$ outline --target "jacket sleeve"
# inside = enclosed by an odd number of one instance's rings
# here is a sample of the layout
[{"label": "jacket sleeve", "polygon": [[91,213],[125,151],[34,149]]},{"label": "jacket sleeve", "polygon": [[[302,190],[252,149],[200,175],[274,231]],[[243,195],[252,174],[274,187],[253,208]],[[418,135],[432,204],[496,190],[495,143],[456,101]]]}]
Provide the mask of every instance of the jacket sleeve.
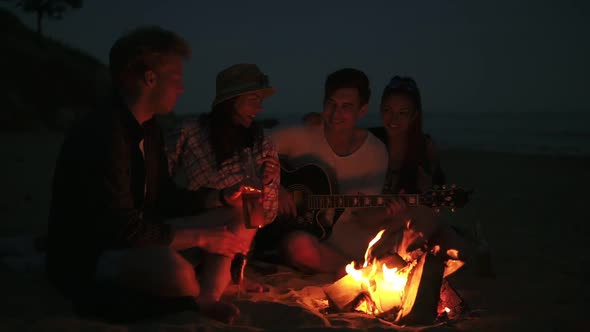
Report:
[{"label": "jacket sleeve", "polygon": [[[155,217],[146,217],[142,210],[138,209],[129,185],[131,181],[129,157],[126,145],[121,142],[110,142],[112,143],[87,149],[86,158],[90,161],[86,169],[80,169],[78,178],[83,189],[79,194],[89,197],[84,200],[89,205],[87,217],[94,218],[94,229],[99,237],[104,240],[108,247],[132,247],[170,245],[174,236],[170,226]],[[80,216],[82,221],[85,216]]]}]

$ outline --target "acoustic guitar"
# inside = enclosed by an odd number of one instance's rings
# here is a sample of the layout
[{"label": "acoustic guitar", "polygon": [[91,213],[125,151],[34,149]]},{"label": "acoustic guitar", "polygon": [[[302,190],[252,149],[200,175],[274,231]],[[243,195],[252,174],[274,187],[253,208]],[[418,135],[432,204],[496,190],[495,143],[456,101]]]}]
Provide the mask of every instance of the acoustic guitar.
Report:
[{"label": "acoustic guitar", "polygon": [[[285,216],[278,216],[273,223],[260,230],[256,240],[257,246],[268,247],[277,242],[277,238],[293,230],[300,230],[308,232],[323,240],[329,237],[334,223],[345,208],[363,209],[385,207],[387,201],[396,198],[403,198],[408,206],[425,206],[435,209],[437,212],[444,208],[453,210],[463,207],[467,202],[472,191],[460,188],[455,185],[447,186],[434,186],[431,190],[418,194],[386,195],[342,195],[334,194],[332,185],[327,174],[320,166],[313,164],[308,164],[299,168],[291,170],[281,167],[281,185],[293,194],[297,212],[297,217]],[[333,219],[329,220],[323,216],[323,211],[334,208],[336,212]]]}]

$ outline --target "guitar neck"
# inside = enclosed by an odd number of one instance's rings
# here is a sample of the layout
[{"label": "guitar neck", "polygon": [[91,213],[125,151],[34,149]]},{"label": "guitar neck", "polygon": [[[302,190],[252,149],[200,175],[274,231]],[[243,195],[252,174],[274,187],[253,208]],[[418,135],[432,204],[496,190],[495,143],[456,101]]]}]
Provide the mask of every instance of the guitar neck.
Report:
[{"label": "guitar neck", "polygon": [[315,210],[318,209],[345,208],[367,208],[384,207],[387,201],[396,198],[403,198],[408,206],[416,206],[420,205],[420,194],[404,194],[402,195],[311,195],[307,196],[307,208]]}]

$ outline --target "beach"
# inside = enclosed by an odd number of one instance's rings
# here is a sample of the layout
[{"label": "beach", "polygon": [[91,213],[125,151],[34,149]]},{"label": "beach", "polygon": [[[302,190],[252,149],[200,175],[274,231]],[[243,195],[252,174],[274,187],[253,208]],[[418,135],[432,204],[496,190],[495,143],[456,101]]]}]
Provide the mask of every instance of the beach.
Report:
[{"label": "beach", "polygon": [[[582,331],[590,329],[590,317],[586,312],[590,297],[587,281],[589,258],[586,241],[589,233],[590,211],[587,207],[590,184],[590,157],[515,154],[461,150],[441,150],[441,161],[449,182],[475,190],[469,205],[452,215],[445,214],[441,218],[468,230],[476,220],[483,226],[497,277],[493,279],[480,278],[467,266],[451,277],[453,283],[474,314],[449,326],[414,328],[412,330],[507,331]],[[276,290],[266,295],[244,297],[238,304],[244,315],[236,326],[226,326],[197,317],[191,313],[182,313],[165,319],[126,325],[115,325],[78,319],[72,313],[68,302],[57,294],[40,271],[33,266],[27,271],[16,271],[5,265],[0,265],[0,331],[192,331],[238,330],[247,331],[270,330],[325,329],[333,332],[344,328],[373,331],[393,327],[351,314],[327,318],[298,306],[325,281],[296,274],[284,274],[280,281],[265,279]],[[40,132],[36,133],[0,133],[0,152],[2,159],[0,202],[0,238],[38,235],[46,232],[52,174],[62,135],[56,133]]]}]

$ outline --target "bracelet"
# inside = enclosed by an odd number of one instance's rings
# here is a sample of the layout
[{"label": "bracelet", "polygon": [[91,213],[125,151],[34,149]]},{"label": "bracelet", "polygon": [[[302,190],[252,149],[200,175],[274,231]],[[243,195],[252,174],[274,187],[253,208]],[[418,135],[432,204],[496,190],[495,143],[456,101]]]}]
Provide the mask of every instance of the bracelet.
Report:
[{"label": "bracelet", "polygon": [[220,189],[218,193],[218,200],[222,205],[223,206],[227,207],[230,206],[227,201],[226,202],[225,195],[223,193],[223,189]]}]

